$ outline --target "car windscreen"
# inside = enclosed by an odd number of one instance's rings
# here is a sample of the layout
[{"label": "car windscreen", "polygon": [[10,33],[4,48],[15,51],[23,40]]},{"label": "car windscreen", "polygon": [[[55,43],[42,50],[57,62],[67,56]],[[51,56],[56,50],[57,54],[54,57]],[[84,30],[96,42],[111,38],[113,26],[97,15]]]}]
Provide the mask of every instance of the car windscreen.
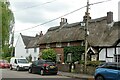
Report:
[{"label": "car windscreen", "polygon": [[27,63],[29,62],[25,59],[18,59],[18,63]]}]

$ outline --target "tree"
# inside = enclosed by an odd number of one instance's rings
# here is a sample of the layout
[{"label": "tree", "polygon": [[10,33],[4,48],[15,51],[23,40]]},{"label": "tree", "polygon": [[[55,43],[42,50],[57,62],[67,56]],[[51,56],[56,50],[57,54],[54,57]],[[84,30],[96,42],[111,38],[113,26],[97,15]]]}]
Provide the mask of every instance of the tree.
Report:
[{"label": "tree", "polygon": [[56,60],[56,54],[54,50],[52,49],[46,49],[42,51],[42,56],[41,54],[42,59],[49,60],[51,60],[55,62]]},{"label": "tree", "polygon": [[0,26],[0,35],[1,33],[0,38],[0,46],[2,46],[1,49],[2,47],[1,52],[5,54],[5,55],[9,53],[9,36],[11,31],[13,27],[14,21],[14,16],[12,12],[9,8],[10,5],[9,1],[5,1],[3,0],[4,1],[0,1],[0,19],[1,17],[0,21],[1,19],[0,24],[3,24],[1,25]]}]

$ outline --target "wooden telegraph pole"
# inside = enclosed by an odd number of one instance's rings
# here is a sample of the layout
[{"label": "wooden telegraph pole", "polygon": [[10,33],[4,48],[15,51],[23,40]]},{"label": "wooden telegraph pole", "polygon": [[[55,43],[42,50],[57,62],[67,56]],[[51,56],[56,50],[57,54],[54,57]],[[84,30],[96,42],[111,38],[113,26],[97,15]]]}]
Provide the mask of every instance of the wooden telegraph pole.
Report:
[{"label": "wooden telegraph pole", "polygon": [[90,17],[89,14],[89,8],[90,4],[89,6],[89,0],[87,0],[87,6],[85,7],[87,7],[84,18],[85,24],[85,60],[84,67],[85,69],[84,70],[86,74],[87,70],[87,66],[86,68],[87,62],[87,54],[88,44],[87,40],[88,32],[88,21]]}]

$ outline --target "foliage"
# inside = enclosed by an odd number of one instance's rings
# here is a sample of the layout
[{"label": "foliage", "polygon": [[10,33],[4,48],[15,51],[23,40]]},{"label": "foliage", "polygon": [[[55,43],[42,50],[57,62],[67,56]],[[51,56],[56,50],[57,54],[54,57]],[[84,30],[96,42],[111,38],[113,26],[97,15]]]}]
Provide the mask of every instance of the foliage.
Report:
[{"label": "foliage", "polygon": [[91,66],[96,67],[100,64],[100,61],[88,61],[87,64],[87,66]]},{"label": "foliage", "polygon": [[10,62],[11,57],[6,57],[5,60],[8,60],[6,61]]},{"label": "foliage", "polygon": [[[14,17],[12,11],[9,8],[10,3],[9,2],[5,2],[5,1],[0,1],[0,11],[1,12],[0,15],[2,15],[0,18],[1,18],[2,21],[1,21],[2,25],[0,26],[0,29],[1,31],[0,32],[1,35],[0,35],[0,39],[2,38],[2,40],[0,40],[0,41],[2,41],[2,51],[1,52],[5,53],[6,56],[6,53],[9,53],[9,35],[10,35],[10,31],[12,27],[10,26],[14,24]],[[2,37],[1,37],[2,36]]]},{"label": "foliage", "polygon": [[31,54],[27,57],[25,58],[30,62],[32,62],[32,58]]},{"label": "foliage", "polygon": [[52,49],[46,49],[42,51],[42,56],[41,54],[42,59],[49,60],[51,60],[55,62],[56,60],[56,54],[54,50]]},{"label": "foliage", "polygon": [[81,60],[81,56],[83,52],[84,54],[84,47],[80,46],[71,46],[69,47],[65,47],[64,50],[64,59],[66,63],[67,61],[67,57],[68,53],[72,53],[72,62],[80,61]]}]

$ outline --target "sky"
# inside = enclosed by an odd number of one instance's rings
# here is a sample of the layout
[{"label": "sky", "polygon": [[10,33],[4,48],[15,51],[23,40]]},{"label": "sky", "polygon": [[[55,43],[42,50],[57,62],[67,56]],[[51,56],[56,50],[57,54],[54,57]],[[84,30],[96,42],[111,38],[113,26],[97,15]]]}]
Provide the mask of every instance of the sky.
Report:
[{"label": "sky", "polygon": [[[15,29],[14,46],[16,43],[20,33],[22,33],[24,35],[31,36],[35,36],[35,35],[40,33],[42,30],[44,35],[50,27],[59,26],[60,24],[60,18],[58,19],[43,25],[40,24],[42,24],[49,21],[59,17],[62,16],[64,17],[61,18],[67,18],[68,23],[70,23],[81,22],[83,19],[84,14],[85,16],[86,7],[85,7],[87,3],[87,0],[9,0],[11,5],[10,4],[10,9],[13,11],[15,19],[15,23],[14,27]],[[118,3],[120,0],[112,0],[110,1],[97,4],[91,5],[89,10],[91,18],[93,19],[105,16],[107,15],[107,12],[112,11],[113,13],[113,17],[114,21],[118,21]],[[89,0],[90,4],[93,3],[101,2],[102,1],[107,1],[105,0]],[[66,16],[63,16],[64,15],[68,13],[77,9],[81,7],[82,9],[79,10],[73,13]],[[31,28],[30,30],[27,28]],[[23,30],[26,29],[27,29],[29,30]],[[32,28],[30,27],[36,27]],[[36,25],[40,25],[38,26]]]}]

